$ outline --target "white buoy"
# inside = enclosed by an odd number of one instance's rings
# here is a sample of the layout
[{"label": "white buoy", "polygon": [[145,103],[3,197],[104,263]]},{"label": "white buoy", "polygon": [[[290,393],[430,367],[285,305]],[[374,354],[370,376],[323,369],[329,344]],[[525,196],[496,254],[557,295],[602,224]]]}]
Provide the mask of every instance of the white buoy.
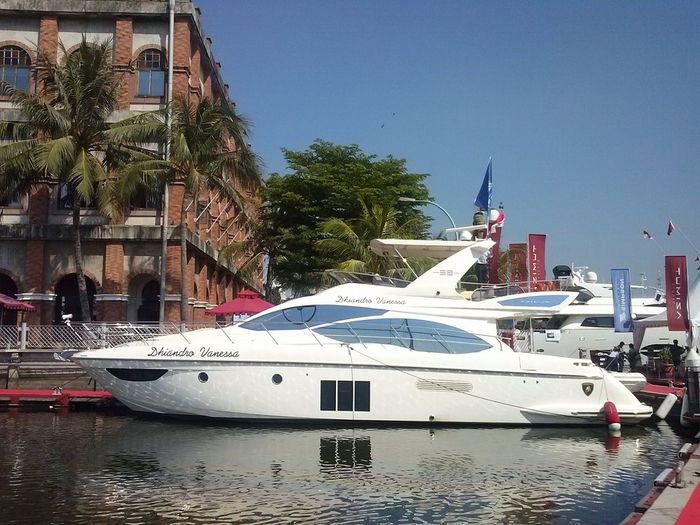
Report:
[{"label": "white buoy", "polygon": [[664,400],[656,411],[655,415],[660,419],[664,420],[674,405],[678,401],[678,397],[672,393],[668,393],[664,399]]},{"label": "white buoy", "polygon": [[686,391],[683,396],[682,401],[680,417],[680,422],[681,426],[686,427],[688,427],[692,424],[688,421],[683,418],[684,414],[688,411],[688,396],[687,391]]}]

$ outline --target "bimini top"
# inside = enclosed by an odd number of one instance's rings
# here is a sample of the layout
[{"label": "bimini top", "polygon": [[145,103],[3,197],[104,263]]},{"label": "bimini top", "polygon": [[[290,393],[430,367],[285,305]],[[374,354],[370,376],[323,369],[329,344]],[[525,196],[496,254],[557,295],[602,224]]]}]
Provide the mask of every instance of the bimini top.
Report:
[{"label": "bimini top", "polygon": [[406,295],[447,298],[464,299],[457,291],[459,280],[477,261],[484,253],[492,248],[495,243],[488,239],[473,241],[384,239],[375,239],[370,242],[370,247],[375,253],[386,256],[409,257],[433,257],[443,260],[421,275],[403,289]]},{"label": "bimini top", "polygon": [[469,247],[473,246],[478,242],[472,241],[427,240],[399,239],[375,239],[370,242],[370,249],[377,254],[386,257],[430,257],[440,259],[445,259]]}]

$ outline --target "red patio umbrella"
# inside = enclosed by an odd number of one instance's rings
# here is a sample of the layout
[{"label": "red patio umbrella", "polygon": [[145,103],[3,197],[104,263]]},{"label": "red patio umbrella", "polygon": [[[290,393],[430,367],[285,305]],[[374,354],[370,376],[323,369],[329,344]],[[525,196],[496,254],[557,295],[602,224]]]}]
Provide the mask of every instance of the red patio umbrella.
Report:
[{"label": "red patio umbrella", "polygon": [[262,311],[275,305],[262,299],[253,291],[243,289],[237,297],[204,312],[209,315],[227,315],[254,314]]},{"label": "red patio umbrella", "polygon": [[4,321],[4,310],[15,310],[24,312],[27,311],[35,311],[37,308],[30,304],[16,299],[7,295],[0,293],[0,325],[2,325]]},{"label": "red patio umbrella", "polygon": [[37,309],[32,305],[30,304],[0,293],[0,309],[16,310],[25,311],[34,311]]}]

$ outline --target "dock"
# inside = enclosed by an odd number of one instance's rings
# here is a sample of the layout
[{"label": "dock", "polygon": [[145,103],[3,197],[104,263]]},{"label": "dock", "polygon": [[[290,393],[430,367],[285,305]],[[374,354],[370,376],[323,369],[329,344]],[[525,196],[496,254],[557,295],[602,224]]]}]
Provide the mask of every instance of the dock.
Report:
[{"label": "dock", "polygon": [[700,523],[700,451],[697,444],[686,443],[678,453],[678,464],[661,472],[654,482],[654,487],[636,504],[635,509],[622,523],[622,525],[695,525]]},{"label": "dock", "polygon": [[86,390],[64,389],[59,387],[51,389],[25,389],[21,388],[11,389],[0,389],[0,408],[16,409],[25,408],[46,408],[52,410],[64,410],[84,406],[101,406],[110,405],[115,402],[113,396],[108,392],[100,390]]},{"label": "dock", "polygon": [[682,405],[682,400],[685,393],[685,386],[665,385],[647,383],[642,389],[634,394],[640,401],[649,405],[656,411],[664,401],[669,393],[676,395],[676,401],[669,412],[669,416],[676,418],[680,418]]}]

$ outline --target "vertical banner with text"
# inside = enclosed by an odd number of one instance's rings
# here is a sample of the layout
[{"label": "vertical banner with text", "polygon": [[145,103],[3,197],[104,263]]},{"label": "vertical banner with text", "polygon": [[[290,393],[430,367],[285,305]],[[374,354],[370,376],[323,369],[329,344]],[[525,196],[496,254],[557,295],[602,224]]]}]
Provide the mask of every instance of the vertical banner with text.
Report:
[{"label": "vertical banner with text", "polygon": [[531,285],[536,282],[545,280],[546,271],[545,266],[545,244],[546,234],[528,234],[528,261],[529,281]]},{"label": "vertical banner with text", "polygon": [[508,247],[509,267],[509,281],[512,283],[524,283],[527,279],[527,243],[510,243]]},{"label": "vertical banner with text", "polygon": [[689,327],[687,302],[688,296],[686,256],[665,256],[665,263],[666,312],[669,331],[687,331]]},{"label": "vertical banner with text", "polygon": [[632,332],[631,294],[630,296],[630,290],[629,269],[611,269],[611,276],[614,316],[614,328],[615,332]]}]

